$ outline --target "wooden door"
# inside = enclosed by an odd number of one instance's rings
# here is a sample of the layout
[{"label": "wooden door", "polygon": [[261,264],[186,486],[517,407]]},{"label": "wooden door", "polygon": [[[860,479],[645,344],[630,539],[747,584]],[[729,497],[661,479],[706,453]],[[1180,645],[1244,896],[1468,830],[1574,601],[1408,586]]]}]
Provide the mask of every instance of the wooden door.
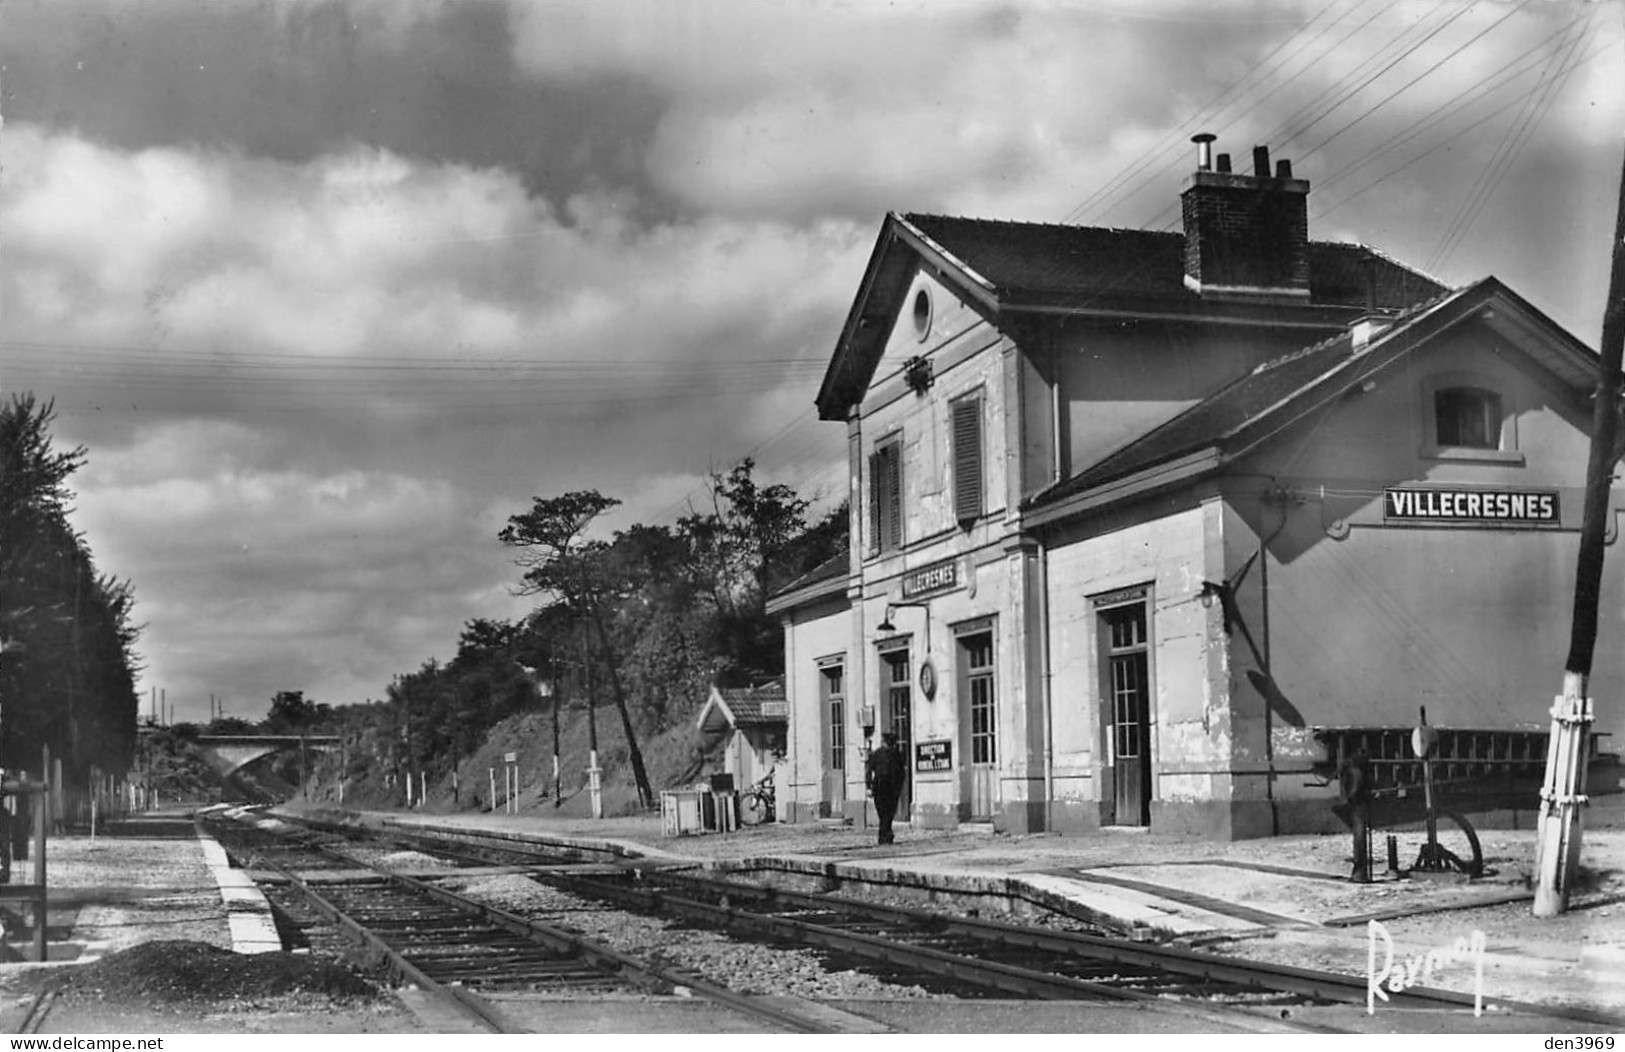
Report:
[{"label": "wooden door", "polygon": [[881,732],[889,731],[897,735],[897,748],[902,759],[903,783],[895,817],[896,821],[908,821],[910,816],[912,789],[913,748],[912,739],[912,693],[910,652],[907,648],[888,652],[883,655],[883,674],[886,679],[884,694],[887,709],[882,715]]},{"label": "wooden door", "polygon": [[827,806],[828,815],[839,816],[843,815],[847,794],[847,712],[845,690],[845,668],[843,662],[830,662],[821,667],[822,745],[825,751],[825,764],[822,776],[821,801]]},{"label": "wooden door", "polygon": [[959,640],[961,723],[966,732],[960,737],[968,790],[963,799],[968,802],[968,818],[974,821],[990,820],[994,815],[998,802],[997,749],[997,717],[995,688],[993,635],[990,631],[961,636]]},{"label": "wooden door", "polygon": [[1148,825],[1151,792],[1150,669],[1145,603],[1141,602],[1104,611],[1106,651],[1104,705],[1112,753],[1112,786],[1116,825]]}]

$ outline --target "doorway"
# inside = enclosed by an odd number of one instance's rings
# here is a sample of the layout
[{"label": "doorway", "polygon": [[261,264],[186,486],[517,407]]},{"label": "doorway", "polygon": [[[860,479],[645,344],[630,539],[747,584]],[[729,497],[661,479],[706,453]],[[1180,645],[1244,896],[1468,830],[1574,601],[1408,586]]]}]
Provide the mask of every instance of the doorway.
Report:
[{"label": "doorway", "polygon": [[993,634],[991,629],[958,634],[960,721],[962,732],[960,746],[964,758],[962,792],[968,811],[965,816],[973,822],[993,819],[997,804],[997,716],[995,687]]},{"label": "doorway", "polygon": [[1150,728],[1151,670],[1147,625],[1147,605],[1143,600],[1100,610],[1102,646],[1102,714],[1107,734],[1111,763],[1112,816],[1107,824],[1147,826],[1150,820],[1152,746]]},{"label": "doorway", "polygon": [[880,714],[880,731],[894,733],[897,738],[897,747],[902,758],[903,783],[896,814],[896,821],[909,821],[912,796],[913,747],[912,742],[912,683],[909,648],[903,647],[881,653],[884,708]]}]

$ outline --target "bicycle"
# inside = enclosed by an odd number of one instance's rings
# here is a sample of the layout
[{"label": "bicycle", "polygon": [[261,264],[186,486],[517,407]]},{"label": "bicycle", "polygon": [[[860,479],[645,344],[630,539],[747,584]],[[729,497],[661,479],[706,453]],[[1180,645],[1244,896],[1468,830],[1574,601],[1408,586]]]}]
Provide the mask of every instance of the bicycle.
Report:
[{"label": "bicycle", "polygon": [[741,795],[739,801],[741,824],[752,826],[775,820],[776,812],[776,796],[772,771],[766,777],[754,784]]}]

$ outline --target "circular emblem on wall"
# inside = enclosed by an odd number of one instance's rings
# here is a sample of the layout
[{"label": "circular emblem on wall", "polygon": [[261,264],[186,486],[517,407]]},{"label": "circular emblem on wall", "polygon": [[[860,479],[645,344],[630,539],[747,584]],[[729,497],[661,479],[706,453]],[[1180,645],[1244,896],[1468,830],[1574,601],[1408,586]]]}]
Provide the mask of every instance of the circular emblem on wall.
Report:
[{"label": "circular emblem on wall", "polygon": [[934,699],[937,687],[937,675],[934,665],[930,659],[922,661],[919,673],[919,685],[922,692],[928,700]]}]

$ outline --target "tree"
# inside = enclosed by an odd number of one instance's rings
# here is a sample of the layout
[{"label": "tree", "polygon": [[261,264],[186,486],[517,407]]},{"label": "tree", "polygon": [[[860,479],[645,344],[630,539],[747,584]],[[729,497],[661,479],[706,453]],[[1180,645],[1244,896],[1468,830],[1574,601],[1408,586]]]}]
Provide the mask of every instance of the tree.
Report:
[{"label": "tree", "polygon": [[271,734],[299,734],[317,731],[331,714],[331,706],[306,700],[302,691],[279,691],[274,695],[266,718],[263,723],[264,731]]},{"label": "tree", "polygon": [[110,773],[123,773],[133,759],[138,702],[133,677],[140,664],[133,648],[140,629],[131,622],[135,594],[129,583],[99,573],[87,543],[67,522],[72,495],[66,482],[86,461],[84,448],[57,451],[50,436],[55,407],[22,393],[0,408],[0,654],[0,765],[12,768],[32,766],[47,745],[76,780],[95,767]]},{"label": "tree", "polygon": [[615,648],[608,632],[608,621],[619,602],[636,588],[625,572],[626,562],[617,559],[610,543],[585,538],[584,533],[593,520],[621,502],[594,491],[576,491],[552,498],[535,498],[530,512],[512,516],[498,537],[504,544],[522,551],[516,562],[525,568],[521,593],[546,595],[580,621],[598,647],[598,663],[603,667],[622,723],[640,803],[644,807],[654,807],[655,800],[633,726]]}]

